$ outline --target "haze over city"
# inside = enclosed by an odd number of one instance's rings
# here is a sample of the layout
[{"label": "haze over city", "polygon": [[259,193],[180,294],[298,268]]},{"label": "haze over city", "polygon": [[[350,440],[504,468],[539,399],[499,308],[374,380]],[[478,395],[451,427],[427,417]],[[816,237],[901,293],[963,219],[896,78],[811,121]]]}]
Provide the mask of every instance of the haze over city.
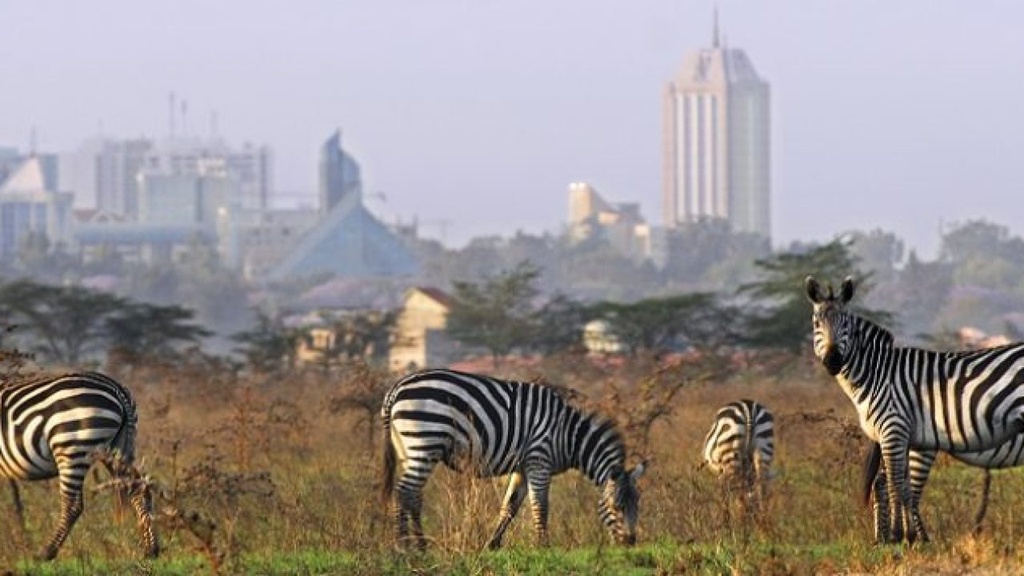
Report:
[{"label": "haze over city", "polygon": [[[267,144],[273,149],[276,202],[316,202],[318,147],[333,129],[341,127],[344,146],[361,162],[368,206],[386,220],[419,218],[423,232],[457,245],[475,236],[560,229],[566,219],[566,190],[570,181],[589,181],[610,201],[639,202],[648,222],[661,223],[661,94],[688,50],[710,46],[715,3],[651,0],[630,4],[608,1],[515,2],[471,1],[302,2],[138,3],[116,0],[84,4],[50,2],[8,3],[0,7],[0,67],[6,80],[0,94],[0,144],[29,148],[33,133],[38,151],[72,150],[87,136],[156,137],[168,134],[168,93],[189,103],[178,130],[206,136],[215,112],[219,133],[232,143]],[[1024,97],[1024,39],[1018,29],[1024,9],[1015,3],[774,2],[760,3],[717,2],[724,44],[743,49],[772,90],[772,237],[776,247],[794,240],[826,240],[846,230],[892,230],[925,257],[935,256],[941,224],[983,218],[1024,234],[1017,217],[1024,166],[1013,159],[1024,146],[1024,115],[1015,113]]]}]

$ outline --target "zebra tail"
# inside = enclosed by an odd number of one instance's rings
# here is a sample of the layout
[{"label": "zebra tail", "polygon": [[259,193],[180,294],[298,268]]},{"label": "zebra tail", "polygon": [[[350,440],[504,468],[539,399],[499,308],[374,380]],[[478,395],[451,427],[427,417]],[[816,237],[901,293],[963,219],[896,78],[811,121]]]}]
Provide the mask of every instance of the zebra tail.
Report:
[{"label": "zebra tail", "polygon": [[862,481],[862,503],[865,507],[870,506],[874,483],[880,469],[881,457],[881,451],[880,446],[877,442],[872,442],[864,466]]},{"label": "zebra tail", "polygon": [[395,471],[397,460],[395,448],[391,438],[389,427],[383,436],[383,480],[381,492],[381,498],[386,508],[392,492],[394,488],[395,478]]}]

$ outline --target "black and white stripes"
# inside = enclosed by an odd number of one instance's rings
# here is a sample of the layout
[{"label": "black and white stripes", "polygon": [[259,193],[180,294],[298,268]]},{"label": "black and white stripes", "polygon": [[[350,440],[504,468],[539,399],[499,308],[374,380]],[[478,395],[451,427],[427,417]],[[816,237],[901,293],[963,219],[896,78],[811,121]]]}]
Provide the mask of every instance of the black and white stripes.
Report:
[{"label": "black and white stripes", "polygon": [[806,293],[813,306],[812,320],[814,353],[855,405],[863,432],[881,447],[891,517],[889,535],[895,539],[927,539],[908,481],[908,451],[980,452],[994,448],[1014,435],[1024,431],[1024,344],[1013,344],[990,349],[962,352],[941,352],[894,345],[892,333],[868,319],[850,312],[846,307],[854,293],[853,280],[847,277],[836,294],[809,276],[805,283]]},{"label": "black and white stripes", "polygon": [[[979,452],[950,453],[951,457],[961,462],[984,470],[984,480],[981,503],[974,519],[973,531],[977,533],[981,528],[981,523],[986,513],[991,480],[990,470],[1024,466],[1024,434],[1017,434],[1007,441],[994,448]],[[884,542],[890,539],[889,531],[889,514],[885,472],[880,468],[881,452],[878,443],[872,443],[865,466],[864,483],[864,499],[872,504],[874,512],[874,524],[875,538],[877,542]],[[937,455],[936,451],[924,451],[912,449],[909,452],[908,467],[908,480],[911,494],[915,506],[919,506],[924,489]]]},{"label": "black and white stripes", "polygon": [[704,464],[721,475],[728,483],[739,487],[744,499],[756,498],[763,501],[768,482],[771,477],[770,466],[774,453],[774,420],[768,409],[755,401],[744,399],[726,405],[717,411],[714,421],[704,441],[703,454]]},{"label": "black and white stripes", "polygon": [[397,492],[397,533],[400,540],[406,539],[410,521],[419,547],[425,546],[421,522],[422,490],[437,463],[485,477],[511,474],[496,530],[487,545],[492,548],[500,547],[503,535],[526,497],[530,497],[534,528],[540,544],[547,544],[548,491],[552,476],[573,468],[578,470],[602,489],[598,510],[602,520],[616,542],[634,543],[639,509],[639,493],[635,482],[645,469],[643,463],[630,471],[626,467],[626,450],[621,436],[610,421],[583,413],[553,388],[538,384],[510,381],[450,370],[427,370],[410,374],[393,385],[385,397],[382,412],[384,428],[384,497],[389,499],[393,491]]},{"label": "black and white stripes", "polygon": [[[86,475],[98,453],[107,450],[115,452],[128,464],[134,457],[134,445],[137,423],[136,405],[128,390],[113,379],[95,372],[83,372],[7,385],[0,389],[0,477],[29,481],[58,477],[61,500],[61,512],[58,527],[40,554],[45,559],[54,558],[83,509],[83,486]],[[137,514],[147,556],[157,556],[158,545],[152,526],[149,490],[133,488],[128,495]]]}]

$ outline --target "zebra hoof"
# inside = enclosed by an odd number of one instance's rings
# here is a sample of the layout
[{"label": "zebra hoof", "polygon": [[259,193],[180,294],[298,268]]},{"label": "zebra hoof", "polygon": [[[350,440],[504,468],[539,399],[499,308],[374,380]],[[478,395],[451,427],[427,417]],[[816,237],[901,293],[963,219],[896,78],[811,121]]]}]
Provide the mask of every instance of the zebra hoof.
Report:
[{"label": "zebra hoof", "polygon": [[58,550],[55,548],[49,546],[42,549],[36,556],[36,560],[45,562],[52,561],[56,557]]}]

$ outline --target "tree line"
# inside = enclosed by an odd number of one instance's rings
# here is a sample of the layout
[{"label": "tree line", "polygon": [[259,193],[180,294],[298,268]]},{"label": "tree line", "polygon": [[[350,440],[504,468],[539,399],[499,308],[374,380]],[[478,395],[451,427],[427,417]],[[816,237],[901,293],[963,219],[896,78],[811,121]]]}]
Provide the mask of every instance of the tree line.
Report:
[{"label": "tree line", "polygon": [[[446,332],[449,338],[461,344],[463,349],[487,353],[497,361],[511,355],[578,353],[584,352],[583,329],[591,320],[602,320],[609,336],[621,344],[625,355],[649,354],[656,355],[688,350],[717,353],[733,349],[782,351],[796,356],[809,345],[808,306],[801,287],[808,271],[838,281],[853,273],[868,294],[872,288],[871,274],[860,269],[848,241],[837,240],[801,253],[787,253],[755,261],[754,265],[761,273],[761,280],[739,285],[732,293],[700,292],[644,298],[629,302],[610,300],[584,301],[560,292],[546,294],[539,288],[543,271],[528,260],[474,282],[462,281],[453,282]],[[345,320],[329,324],[338,342],[334,348],[322,350],[326,367],[332,358],[343,360],[372,357],[394,341],[397,314],[368,311],[346,315]],[[235,336],[244,344],[249,364],[266,369],[284,369],[294,360],[281,352],[290,349],[279,336],[287,331],[264,316],[256,329]],[[863,311],[884,321],[893,319],[886,311],[868,309]],[[303,336],[293,332],[292,345]]]},{"label": "tree line", "polygon": [[[447,325],[450,338],[498,358],[511,354],[547,354],[581,348],[581,325],[600,318],[629,354],[658,353],[689,348],[730,346],[799,350],[806,334],[806,307],[798,289],[806,273],[837,280],[852,274],[868,289],[863,302],[888,320],[900,335],[933,341],[965,324],[1021,338],[1017,323],[1024,315],[1024,240],[1009,234],[1007,228],[980,220],[950,226],[943,235],[938,257],[930,262],[908,253],[897,236],[880,230],[845,233],[826,244],[796,243],[772,254],[758,238],[732,234],[718,222],[704,222],[685,227],[672,236],[670,258],[661,269],[617,255],[598,237],[572,244],[563,236],[519,234],[511,238],[479,238],[460,250],[449,250],[428,241],[417,244],[425,271],[413,282],[445,288],[456,300]],[[111,353],[130,359],[178,354],[207,342],[215,330],[234,344],[234,359],[262,371],[294,368],[296,345],[311,338],[310,330],[283,325],[288,303],[317,282],[312,278],[261,288],[270,298],[254,308],[248,304],[253,290],[219,266],[215,251],[197,240],[169,266],[129,264],[113,253],[78,269],[39,239],[27,238],[18,260],[2,270],[4,276],[22,278],[0,285],[0,305],[6,323],[19,329],[0,334],[3,346],[18,345],[55,363],[74,364]],[[382,358],[394,335],[396,312],[378,310],[323,317],[321,324],[339,335],[320,353],[323,367],[351,358]],[[115,294],[84,288],[75,279],[91,272],[124,277]]]}]

